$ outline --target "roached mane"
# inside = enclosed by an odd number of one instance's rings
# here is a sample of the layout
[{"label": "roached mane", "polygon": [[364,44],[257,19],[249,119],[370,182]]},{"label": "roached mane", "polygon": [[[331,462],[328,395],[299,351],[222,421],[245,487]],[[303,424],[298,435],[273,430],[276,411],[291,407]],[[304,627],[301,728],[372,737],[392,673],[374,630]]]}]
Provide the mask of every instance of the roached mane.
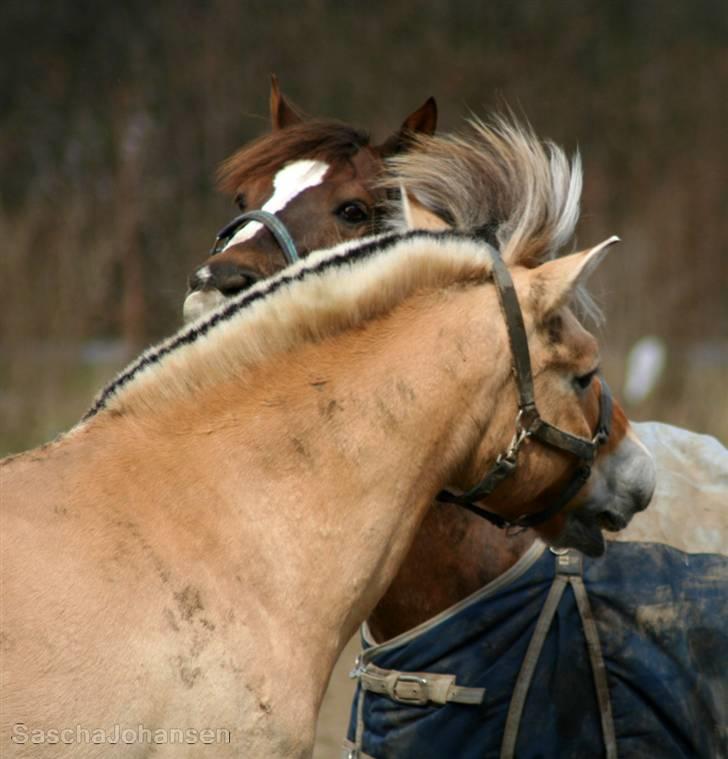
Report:
[{"label": "roached mane", "polygon": [[[469,120],[469,131],[459,134],[428,137],[420,135],[413,137],[413,150],[387,160],[390,176],[385,182],[391,188],[402,186],[421,203],[457,229],[485,239],[498,248],[507,263],[533,266],[562,252],[572,239],[578,218],[582,181],[581,161],[577,153],[571,163],[560,148],[552,143],[542,143],[530,128],[503,117],[494,117],[489,125],[475,118]],[[401,228],[402,213],[394,212],[394,228]]]},{"label": "roached mane", "polygon": [[281,167],[289,161],[309,158],[332,162],[352,157],[359,150],[369,144],[370,139],[367,133],[335,120],[317,119],[308,119],[303,122],[262,136],[235,153],[222,164],[218,172],[218,186],[223,192],[233,193],[242,183],[271,175],[271,171]]},{"label": "roached mane", "polygon": [[490,256],[484,246],[464,235],[421,232],[413,232],[402,235],[384,235],[343,243],[331,249],[316,252],[234,297],[225,305],[193,322],[165,341],[143,353],[101,391],[82,423],[104,410],[160,409],[162,403],[182,399],[222,381],[240,380],[246,370],[304,343],[317,342],[385,315],[415,293],[437,292],[454,285],[481,282],[490,276]]}]

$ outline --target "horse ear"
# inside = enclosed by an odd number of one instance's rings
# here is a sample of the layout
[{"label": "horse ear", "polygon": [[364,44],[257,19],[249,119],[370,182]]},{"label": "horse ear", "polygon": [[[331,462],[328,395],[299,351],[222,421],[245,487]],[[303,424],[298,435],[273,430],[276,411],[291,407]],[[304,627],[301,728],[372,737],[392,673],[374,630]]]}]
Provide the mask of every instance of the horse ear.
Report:
[{"label": "horse ear", "polygon": [[275,74],[271,74],[270,108],[271,122],[271,128],[274,131],[301,123],[304,119],[302,113],[286,99],[280,90],[278,79]]},{"label": "horse ear", "polygon": [[405,151],[411,146],[412,137],[418,134],[423,134],[429,136],[435,133],[438,115],[437,105],[434,97],[429,97],[425,103],[406,118],[397,132],[392,135],[378,148],[384,157],[397,153]]},{"label": "horse ear", "polygon": [[575,288],[584,282],[602,261],[611,245],[619,241],[619,237],[613,236],[593,248],[556,259],[545,263],[533,270],[528,296],[532,306],[538,317],[545,318],[563,306],[567,302]]},{"label": "horse ear", "polygon": [[411,133],[422,133],[426,135],[432,135],[436,132],[438,114],[437,105],[434,97],[429,97],[422,106],[409,115],[404,121],[400,129],[400,133],[404,134]]},{"label": "horse ear", "polygon": [[407,230],[422,230],[441,231],[451,228],[446,222],[419,202],[415,197],[407,193],[404,187],[400,185],[401,203],[403,217]]}]

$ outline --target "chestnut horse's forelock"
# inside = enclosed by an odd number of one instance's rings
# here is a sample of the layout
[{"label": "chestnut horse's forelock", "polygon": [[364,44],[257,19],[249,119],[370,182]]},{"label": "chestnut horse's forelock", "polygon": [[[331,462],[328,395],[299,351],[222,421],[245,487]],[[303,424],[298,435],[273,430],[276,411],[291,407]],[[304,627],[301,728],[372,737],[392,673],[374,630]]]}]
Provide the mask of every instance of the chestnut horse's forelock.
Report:
[{"label": "chestnut horse's forelock", "polygon": [[[377,231],[387,192],[376,183],[385,157],[410,148],[412,136],[419,133],[434,134],[437,118],[437,107],[433,97],[408,115],[397,130],[380,144],[372,144],[367,132],[336,120],[307,117],[289,103],[280,91],[277,80],[273,76],[271,88],[271,131],[239,150],[223,163],[218,172],[218,188],[233,197],[241,211],[269,210],[280,214],[281,222],[290,228],[289,236],[296,241],[297,254],[302,257],[312,250],[324,248],[343,240],[359,238]],[[259,227],[253,227],[256,235],[244,234],[239,243],[221,245],[219,234],[209,256],[190,274],[183,314],[187,322],[219,306],[223,301],[248,287],[263,276],[270,276],[289,256],[280,256],[280,250],[272,244],[282,236],[258,235]],[[304,160],[321,162],[329,167],[321,186],[293,208],[266,208],[266,201],[279,173],[289,165]],[[279,261],[272,264],[267,260],[272,256]],[[308,188],[302,185],[297,197]]]},{"label": "chestnut horse's forelock", "polygon": [[289,161],[309,158],[334,163],[351,158],[361,149],[370,145],[369,135],[364,131],[338,121],[322,119],[309,119],[298,124],[261,136],[235,153],[222,164],[218,172],[218,186],[223,192],[234,193],[242,183],[266,178]]}]

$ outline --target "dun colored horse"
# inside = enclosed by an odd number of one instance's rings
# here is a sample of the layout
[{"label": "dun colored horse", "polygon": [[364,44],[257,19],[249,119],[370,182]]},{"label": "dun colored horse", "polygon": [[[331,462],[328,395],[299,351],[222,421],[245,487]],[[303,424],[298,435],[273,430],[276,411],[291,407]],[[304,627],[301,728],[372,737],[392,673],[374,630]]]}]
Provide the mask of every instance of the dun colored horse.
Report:
[{"label": "dun colored horse", "polygon": [[[451,504],[435,503],[426,516],[403,566],[368,620],[366,635],[370,643],[410,635],[408,631],[422,626],[461,602],[497,582],[516,564],[523,564],[537,547],[533,530],[507,535],[491,524]],[[721,503],[726,491],[726,452],[716,442],[666,425],[648,423],[635,426],[657,460],[660,476],[654,506],[617,536],[625,540],[656,541],[694,552],[725,551],[726,519]],[[502,154],[518,155],[507,131],[489,147],[492,162],[477,175],[485,187],[489,183],[488,200],[474,217],[458,216],[448,204],[449,187],[443,180],[472,157],[461,143],[414,140],[415,151],[395,162],[395,182],[402,182],[462,228],[497,234],[499,219],[505,219],[503,205],[508,180],[499,161]],[[580,179],[578,172],[560,190],[571,199],[571,214],[562,214],[558,235],[552,234],[549,246],[540,241],[540,249],[531,252],[536,261],[558,249],[572,233],[577,214]],[[252,263],[260,253],[254,239],[240,243],[236,252]],[[710,716],[695,721],[694,735],[709,735]],[[693,601],[701,601],[697,587],[703,579],[701,569],[693,568]],[[655,745],[669,734],[664,728],[660,738],[651,726],[644,731],[647,740]],[[611,586],[612,592],[629,597],[629,586]],[[269,255],[268,266],[282,260],[279,249]],[[323,216],[310,215],[308,221],[314,228]],[[539,145],[531,143],[527,151],[542,155]],[[420,215],[420,223],[433,224],[433,218]],[[619,560],[617,553],[608,556],[610,566]],[[433,170],[431,162],[433,149],[438,159]],[[390,748],[396,753],[402,749],[395,741]],[[619,630],[617,625],[609,625],[608,632]],[[457,741],[450,749],[459,750]],[[553,218],[551,232],[557,229]],[[254,271],[258,277],[266,270]]]},{"label": "dun colored horse", "polygon": [[[220,171],[220,188],[234,197],[241,212],[259,209],[276,215],[296,242],[296,255],[305,256],[309,251],[327,247],[342,241],[359,238],[374,231],[385,195],[375,183],[382,171],[384,159],[406,149],[415,134],[432,134],[436,128],[437,111],[434,99],[430,98],[404,120],[400,129],[379,145],[373,145],[365,132],[338,121],[304,118],[281,92],[274,76],[270,96],[272,131],[238,151],[223,164]],[[256,281],[277,271],[288,262],[271,231],[258,222],[241,220],[227,227],[226,235],[219,240],[214,254],[191,274],[184,309],[185,320],[190,321]]]},{"label": "dun colored horse", "polygon": [[[532,268],[518,266],[519,250],[530,257],[544,239],[543,219],[569,211],[555,185],[559,165],[545,176],[527,155],[507,158],[522,163],[534,185],[515,182],[509,196],[526,195],[504,222],[510,233],[499,240],[510,261],[508,270],[490,245],[465,234],[416,232],[345,244],[314,255],[243,293],[143,355],[103,390],[81,423],[56,441],[2,462],[2,746],[12,756],[198,756],[200,743],[215,741],[214,756],[306,756],[311,748],[316,715],[328,677],[341,648],[388,587],[436,493],[470,491],[486,471],[502,471],[502,460],[520,448],[516,470],[475,506],[511,523],[539,522],[538,532],[549,541],[593,550],[601,524],[623,525],[649,501],[654,477],[651,459],[633,439],[618,407],[609,415],[604,388],[596,378],[598,347],[566,305],[572,294],[605,253],[606,245]],[[463,168],[462,191],[451,201],[470,214],[487,199],[470,191],[481,185],[478,164]],[[569,495],[581,455],[593,459],[591,476],[573,498]],[[534,393],[542,418],[524,398]]]}]

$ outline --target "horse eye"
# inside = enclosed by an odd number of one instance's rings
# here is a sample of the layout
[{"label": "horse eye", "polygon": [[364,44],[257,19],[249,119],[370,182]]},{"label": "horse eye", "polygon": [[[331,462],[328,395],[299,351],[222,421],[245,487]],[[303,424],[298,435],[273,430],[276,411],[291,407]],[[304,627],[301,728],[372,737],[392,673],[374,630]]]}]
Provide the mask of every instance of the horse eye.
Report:
[{"label": "horse eye", "polygon": [[246,201],[244,193],[238,193],[235,197],[235,203],[240,211],[245,211],[246,205]]},{"label": "horse eye", "polygon": [[354,202],[348,201],[340,206],[335,212],[338,217],[344,221],[351,224],[359,224],[369,220],[369,212],[366,206],[360,202]]},{"label": "horse eye", "polygon": [[574,382],[576,386],[580,391],[584,391],[588,389],[597,373],[598,369],[593,370],[580,376],[574,378]]}]

